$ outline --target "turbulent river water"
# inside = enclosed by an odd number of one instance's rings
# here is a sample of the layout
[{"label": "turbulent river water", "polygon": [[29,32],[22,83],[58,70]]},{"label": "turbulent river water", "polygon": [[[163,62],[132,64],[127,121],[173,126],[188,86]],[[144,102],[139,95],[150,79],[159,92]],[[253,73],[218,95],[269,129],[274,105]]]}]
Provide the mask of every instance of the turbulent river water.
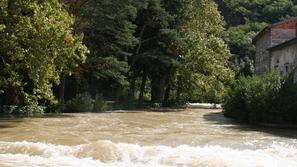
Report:
[{"label": "turbulent river water", "polygon": [[103,166],[132,167],[156,167],[160,166],[177,167],[272,167],[297,167],[297,131],[289,130],[261,128],[237,124],[231,120],[224,117],[220,110],[189,109],[184,111],[174,112],[157,112],[123,111],[98,114],[94,113],[51,115],[43,117],[27,118],[0,118],[0,167],[99,167]]}]

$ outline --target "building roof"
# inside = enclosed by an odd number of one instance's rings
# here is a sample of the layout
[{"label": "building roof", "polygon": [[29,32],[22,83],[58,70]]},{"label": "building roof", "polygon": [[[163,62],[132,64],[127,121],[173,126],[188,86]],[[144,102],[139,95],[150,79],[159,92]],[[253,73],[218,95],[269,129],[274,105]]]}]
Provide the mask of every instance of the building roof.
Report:
[{"label": "building roof", "polygon": [[283,48],[297,43],[297,38],[293,38],[293,39],[287,41],[280,44],[267,49],[267,50],[272,51],[278,50]]},{"label": "building roof", "polygon": [[269,31],[271,28],[285,23],[291,22],[297,20],[297,17],[292,17],[292,18],[279,22],[272,24],[267,26],[262,30],[254,37],[253,41],[254,45],[256,41],[265,34],[265,32]]}]

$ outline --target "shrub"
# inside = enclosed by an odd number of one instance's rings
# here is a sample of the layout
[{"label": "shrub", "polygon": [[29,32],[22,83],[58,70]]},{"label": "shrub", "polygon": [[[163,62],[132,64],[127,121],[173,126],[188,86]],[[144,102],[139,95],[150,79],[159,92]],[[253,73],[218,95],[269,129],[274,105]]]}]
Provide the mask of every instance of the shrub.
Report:
[{"label": "shrub", "polygon": [[11,115],[27,115],[36,114],[40,114],[44,113],[45,109],[45,107],[33,105],[31,106],[23,106],[7,105],[3,105],[5,106],[0,106],[0,114]]},{"label": "shrub", "polygon": [[88,93],[85,93],[81,94],[77,94],[76,97],[68,101],[63,108],[59,110],[63,110],[66,112],[100,112],[108,110],[108,108],[107,103],[106,103],[101,95],[96,95],[95,99],[93,99],[91,95]]},{"label": "shrub", "polygon": [[85,93],[81,94],[77,94],[76,97],[68,101],[65,105],[65,112],[88,112],[93,111],[93,107],[94,101],[93,99],[89,93]]},{"label": "shrub", "polygon": [[240,77],[238,80],[233,83],[225,99],[224,106],[224,112],[226,116],[232,117],[241,121],[252,123],[257,123],[261,122],[266,123],[297,123],[297,86],[292,82],[292,77],[288,77],[282,78],[278,72],[274,72],[272,73],[268,73],[261,77],[257,76]]},{"label": "shrub", "polygon": [[153,108],[159,108],[163,105],[160,103],[154,103],[150,106]]},{"label": "shrub", "polygon": [[108,110],[109,108],[107,104],[102,95],[96,95],[95,100],[94,98],[94,102],[93,111],[96,112],[100,112]]}]

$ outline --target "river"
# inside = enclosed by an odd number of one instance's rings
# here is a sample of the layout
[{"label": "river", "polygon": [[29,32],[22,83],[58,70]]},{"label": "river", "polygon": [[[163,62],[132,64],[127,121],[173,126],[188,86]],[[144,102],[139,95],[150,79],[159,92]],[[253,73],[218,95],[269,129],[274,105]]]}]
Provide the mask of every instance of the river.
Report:
[{"label": "river", "polygon": [[53,115],[30,118],[0,118],[0,167],[102,167],[159,167],[229,167],[297,167],[297,131],[291,130],[262,128],[238,124],[223,116],[220,110],[189,109],[184,111],[168,112],[121,111],[110,113],[88,113]]}]

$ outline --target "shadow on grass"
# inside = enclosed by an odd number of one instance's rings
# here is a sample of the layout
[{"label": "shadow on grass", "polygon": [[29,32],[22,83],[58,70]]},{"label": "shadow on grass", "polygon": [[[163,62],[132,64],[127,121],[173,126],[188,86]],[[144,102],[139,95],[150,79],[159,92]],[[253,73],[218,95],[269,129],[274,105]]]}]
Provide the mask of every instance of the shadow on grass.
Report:
[{"label": "shadow on grass", "polygon": [[236,130],[250,132],[254,131],[266,133],[277,136],[282,137],[297,139],[297,129],[290,129],[281,127],[277,128],[273,127],[274,128],[268,127],[266,127],[255,125],[244,124],[230,118],[225,117],[222,112],[217,112],[219,113],[213,113],[207,114],[203,116],[205,120],[210,121],[213,123],[221,125],[235,125],[233,126],[224,126],[224,128],[230,129],[234,129]]}]

